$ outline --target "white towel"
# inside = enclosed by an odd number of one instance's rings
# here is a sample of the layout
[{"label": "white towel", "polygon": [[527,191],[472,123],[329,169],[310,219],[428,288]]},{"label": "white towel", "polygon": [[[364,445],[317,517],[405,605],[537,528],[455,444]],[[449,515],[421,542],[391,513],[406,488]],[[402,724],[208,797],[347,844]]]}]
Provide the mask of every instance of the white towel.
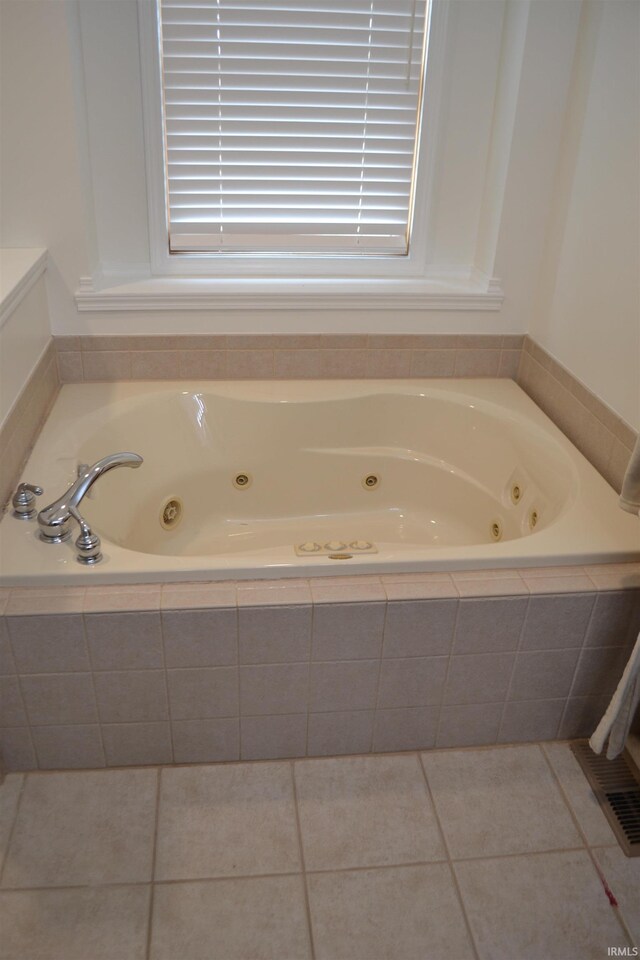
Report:
[{"label": "white towel", "polygon": [[640,434],[637,440],[623,480],[622,489],[619,502],[622,509],[633,514],[640,515]]},{"label": "white towel", "polygon": [[640,700],[640,636],[639,636],[614,695],[602,719],[590,739],[589,744],[595,753],[600,754],[608,736],[608,743],[606,755],[608,759],[613,759],[621,753],[624,747],[635,712]]}]

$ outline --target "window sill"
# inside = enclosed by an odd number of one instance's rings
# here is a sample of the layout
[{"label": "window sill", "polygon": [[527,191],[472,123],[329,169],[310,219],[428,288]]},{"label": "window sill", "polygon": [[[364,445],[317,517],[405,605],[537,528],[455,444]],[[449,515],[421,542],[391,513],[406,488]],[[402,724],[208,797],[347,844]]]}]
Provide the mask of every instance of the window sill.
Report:
[{"label": "window sill", "polygon": [[152,278],[96,290],[92,278],[82,278],[75,299],[79,311],[236,310],[335,310],[340,309],[377,310],[499,311],[504,297],[499,280],[463,281],[448,282],[422,279],[289,279],[268,280],[264,279]]}]

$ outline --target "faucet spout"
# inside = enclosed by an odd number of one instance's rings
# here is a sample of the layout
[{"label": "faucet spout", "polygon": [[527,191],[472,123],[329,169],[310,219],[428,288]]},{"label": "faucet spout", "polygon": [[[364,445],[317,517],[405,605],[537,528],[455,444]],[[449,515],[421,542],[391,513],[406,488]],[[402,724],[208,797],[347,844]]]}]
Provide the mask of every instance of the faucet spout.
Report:
[{"label": "faucet spout", "polygon": [[76,513],[80,503],[87,492],[100,476],[116,467],[125,466],[136,468],[142,464],[143,458],[137,454],[128,452],[123,452],[110,455],[101,459],[91,466],[86,468],[72,485],[60,498],[41,510],[38,515],[38,522],[41,538],[48,542],[61,542],[69,538],[70,534],[71,519]]}]

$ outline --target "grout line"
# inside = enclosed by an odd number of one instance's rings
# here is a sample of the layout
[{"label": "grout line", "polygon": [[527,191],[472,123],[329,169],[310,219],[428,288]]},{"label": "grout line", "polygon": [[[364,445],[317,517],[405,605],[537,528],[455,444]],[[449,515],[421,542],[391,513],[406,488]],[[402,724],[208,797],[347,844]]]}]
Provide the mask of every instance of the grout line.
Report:
[{"label": "grout line", "polygon": [[[89,668],[90,680],[94,699],[95,711],[96,715],[95,724],[98,728],[99,739],[102,751],[103,765],[106,769],[107,763],[107,755],[99,709],[93,660],[88,639],[87,625],[84,612],[80,614],[82,625],[82,629],[86,655]],[[82,600],[82,605],[84,606],[85,595],[83,593]],[[56,724],[51,724],[47,726],[56,726]],[[73,726],[71,723],[67,726]]]},{"label": "grout line", "polygon": [[149,960],[150,956],[151,948],[152,927],[154,903],[154,882],[157,854],[159,823],[159,814],[161,787],[161,769],[157,769],[157,775],[153,843],[151,867],[150,888],[145,957]]},{"label": "grout line", "polygon": [[470,921],[468,917],[458,879],[453,864],[450,851],[438,812],[433,794],[431,789],[421,753],[419,751],[416,755],[418,764],[423,776],[426,794],[434,814],[435,819],[446,854],[448,867],[454,886],[456,894],[464,919],[470,944],[477,960],[479,960],[479,953],[472,930]]},{"label": "grout line", "polygon": [[162,661],[162,670],[164,678],[164,688],[166,697],[167,709],[167,719],[169,727],[169,739],[171,751],[171,761],[175,762],[174,734],[171,701],[168,683],[168,671],[166,665],[166,657],[163,618],[160,610],[157,611],[158,623],[158,627],[160,634],[160,646]]},{"label": "grout line", "polygon": [[[570,701],[574,696],[574,689],[579,669],[582,663],[586,650],[595,650],[599,647],[586,647],[586,641],[595,613],[597,598],[596,594],[594,596],[591,609],[580,647],[580,651],[576,662],[570,686],[566,696],[566,700],[557,730],[557,732],[562,731]],[[605,692],[604,696],[608,696]]]},{"label": "grout line", "polygon": [[[555,769],[551,760],[542,744],[537,744],[545,760],[553,778],[572,819],[575,827],[583,841],[585,849],[589,856],[600,882],[604,884],[605,879],[604,874],[596,859],[586,834],[574,810],[569,797],[565,790],[561,780]],[[612,910],[629,941],[629,945],[633,946],[635,942],[632,934],[625,921],[620,907],[610,904]],[[618,844],[615,848],[620,849]],[[585,784],[588,784],[585,777]]]},{"label": "grout line", "polygon": [[0,890],[2,890],[2,881],[9,856],[12,841],[19,814],[28,773],[21,774],[22,780],[15,809],[14,815],[10,829],[8,833],[0,870]]},{"label": "grout line", "polygon": [[297,834],[304,891],[311,960],[315,959],[315,951],[309,893],[307,879],[307,873],[305,861],[300,817],[298,800],[297,785],[295,775],[295,763],[291,760],[289,764],[290,769]]},{"label": "grout line", "polygon": [[448,686],[451,670],[452,659],[453,659],[461,607],[461,599],[458,599],[455,614],[449,650],[447,657],[447,666],[442,691],[442,695],[439,707],[438,717],[434,742],[434,746],[437,746],[440,738],[443,715],[445,705],[450,705],[446,703]]},{"label": "grout line", "polygon": [[377,717],[379,709],[379,701],[383,661],[385,660],[384,655],[385,638],[387,630],[387,621],[389,609],[389,600],[385,601],[379,659],[378,657],[378,670],[374,701],[372,705],[373,713],[369,753],[373,753],[377,730]]},{"label": "grout line", "polygon": [[[522,645],[531,607],[531,597],[529,597],[526,607],[518,638],[518,642],[514,651],[515,654],[508,685],[505,693],[505,697],[498,727],[497,736],[498,743],[500,742],[508,703],[511,702],[510,696],[517,667],[519,654],[522,652]],[[558,728],[556,726],[556,733]]]}]

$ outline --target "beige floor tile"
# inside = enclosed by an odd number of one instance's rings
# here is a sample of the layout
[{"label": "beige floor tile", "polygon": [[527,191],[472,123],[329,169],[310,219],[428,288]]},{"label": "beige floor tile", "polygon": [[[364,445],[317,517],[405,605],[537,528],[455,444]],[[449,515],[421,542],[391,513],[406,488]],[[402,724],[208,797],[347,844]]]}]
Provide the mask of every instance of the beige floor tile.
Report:
[{"label": "beige floor tile", "polygon": [[466,960],[474,955],[448,864],[438,863],[425,865],[385,869],[374,869],[309,875],[308,883],[316,960],[336,960],[343,958],[358,960]]},{"label": "beige floor tile", "polygon": [[220,880],[155,886],[151,954],[152,960],[267,960],[303,960],[311,956],[302,878],[298,876]]},{"label": "beige floor tile", "polygon": [[578,762],[572,753],[568,743],[549,743],[542,746],[549,759],[589,844],[594,845],[605,845],[617,843],[615,836]]},{"label": "beige floor tile", "polygon": [[37,774],[28,776],[6,859],[2,887],[64,886],[99,883],[145,882],[151,879],[157,771],[134,770]]},{"label": "beige floor tile", "polygon": [[145,960],[150,886],[140,885],[72,889],[14,891],[0,893],[0,959],[5,960],[126,960]]},{"label": "beige floor tile", "polygon": [[594,851],[596,859],[613,893],[617,900],[622,914],[636,945],[640,948],[640,857],[628,858],[618,846]]},{"label": "beige floor tile", "polygon": [[490,860],[469,861],[455,864],[464,904],[481,960],[601,960],[608,955],[607,948],[625,946],[626,941],[588,854],[584,851],[572,851]]},{"label": "beige floor tile", "polygon": [[300,863],[290,766],[284,763],[265,763],[166,769],[162,771],[156,866],[156,880],[183,879],[293,872],[300,869]]},{"label": "beige floor tile", "polygon": [[12,829],[14,824],[24,777],[22,774],[8,774],[0,787],[0,873]]},{"label": "beige floor tile", "polygon": [[452,858],[492,856],[583,846],[582,842],[556,783],[538,746],[521,746],[474,751],[452,751],[422,754],[427,776]]},{"label": "beige floor tile", "polygon": [[328,759],[296,762],[295,767],[299,811],[306,868],[312,870],[409,863],[443,859],[446,855],[434,813],[416,755]]}]

